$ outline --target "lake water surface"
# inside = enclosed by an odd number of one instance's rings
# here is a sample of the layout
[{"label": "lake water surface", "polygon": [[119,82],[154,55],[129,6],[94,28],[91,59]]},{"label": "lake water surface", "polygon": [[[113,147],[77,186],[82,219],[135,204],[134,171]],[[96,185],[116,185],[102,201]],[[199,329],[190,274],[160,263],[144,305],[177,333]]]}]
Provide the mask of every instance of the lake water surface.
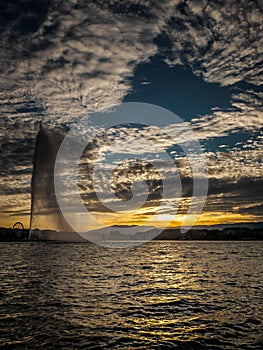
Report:
[{"label": "lake water surface", "polygon": [[109,249],[86,243],[80,244],[58,243],[27,243],[0,243],[0,349],[7,349],[158,349],[247,349],[256,350],[263,349],[263,266],[262,262],[263,242],[154,242],[130,249]]}]

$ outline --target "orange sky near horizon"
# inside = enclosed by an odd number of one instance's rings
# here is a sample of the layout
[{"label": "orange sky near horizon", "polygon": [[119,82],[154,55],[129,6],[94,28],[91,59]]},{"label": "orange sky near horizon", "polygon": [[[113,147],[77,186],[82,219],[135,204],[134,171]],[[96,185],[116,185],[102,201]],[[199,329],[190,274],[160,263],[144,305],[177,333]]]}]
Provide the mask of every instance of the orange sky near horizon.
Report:
[{"label": "orange sky near horizon", "polygon": [[[199,217],[193,226],[210,226],[222,224],[228,224],[250,222],[259,222],[263,220],[263,217],[259,216],[251,215],[244,215],[236,213],[226,212],[203,212]],[[138,216],[135,218],[130,215],[130,216],[125,213],[117,219],[116,215],[101,213],[96,215],[96,219],[101,223],[101,227],[117,225],[130,225],[147,226],[147,220],[144,214],[144,219],[139,219]],[[174,218],[168,214],[161,214],[156,216],[156,220],[154,220],[154,226],[158,228],[176,228],[181,226],[184,219],[186,215],[175,215],[175,218]],[[30,215],[13,215],[0,218],[0,227],[13,227],[14,224],[19,221],[22,222],[25,228],[29,228],[30,224]],[[38,228],[47,229],[53,229],[48,226],[47,219],[45,216],[45,223],[39,218],[39,223]],[[93,227],[90,229],[95,229],[100,227]]]}]

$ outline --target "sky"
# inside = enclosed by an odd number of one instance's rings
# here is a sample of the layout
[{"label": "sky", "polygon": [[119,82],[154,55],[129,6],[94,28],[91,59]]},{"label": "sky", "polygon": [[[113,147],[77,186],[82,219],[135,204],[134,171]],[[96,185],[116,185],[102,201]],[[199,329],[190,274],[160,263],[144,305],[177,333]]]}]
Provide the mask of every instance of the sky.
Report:
[{"label": "sky", "polygon": [[[36,137],[40,123],[49,130],[70,128],[73,123],[95,111],[110,108],[124,102],[142,102],[155,104],[168,109],[182,118],[198,138],[207,161],[209,176],[209,192],[203,212],[196,224],[207,225],[235,222],[263,222],[262,165],[263,123],[262,102],[263,92],[262,81],[263,33],[262,23],[263,1],[231,0],[227,1],[133,0],[128,1],[106,0],[83,1],[79,0],[28,0],[6,1],[0,0],[0,138],[1,142],[0,187],[0,226],[11,226],[17,221],[22,221],[28,227],[31,204],[31,180]],[[147,204],[131,218],[129,212],[118,218],[102,209],[97,200],[92,199],[92,192],[87,184],[82,189],[82,195],[106,224],[143,224],[153,213],[157,214],[157,227],[170,220],[175,199],[170,197],[165,208],[157,211],[161,189],[159,175],[145,164],[139,164],[140,175],[148,181],[152,196]],[[178,151],[174,143],[162,139],[157,131],[140,127],[137,131],[144,139],[163,143],[163,149],[177,160],[183,184],[182,198],[177,216],[172,220],[171,226],[179,226],[191,196],[191,183],[189,170],[184,158],[178,157]],[[123,180],[129,171],[131,182],[137,172],[125,163],[116,170],[113,184],[119,196],[128,199],[131,190]],[[116,143],[112,150],[121,153]],[[101,147],[105,150],[105,142],[101,139]],[[172,179],[172,175],[168,174],[166,179]],[[145,152],[144,141],[141,153]],[[84,171],[91,171],[88,165]]]}]

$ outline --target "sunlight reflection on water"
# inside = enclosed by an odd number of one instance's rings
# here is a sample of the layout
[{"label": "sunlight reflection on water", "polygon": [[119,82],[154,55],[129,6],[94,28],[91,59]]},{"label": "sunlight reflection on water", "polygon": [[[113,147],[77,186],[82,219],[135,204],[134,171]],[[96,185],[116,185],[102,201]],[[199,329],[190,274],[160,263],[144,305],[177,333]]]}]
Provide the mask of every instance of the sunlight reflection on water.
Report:
[{"label": "sunlight reflection on water", "polygon": [[262,288],[262,242],[155,242],[122,251],[103,248],[92,244],[36,243],[32,246],[28,243],[1,243],[0,248],[1,271],[0,275],[1,287],[0,348],[11,349],[80,349],[229,349],[262,349]]}]

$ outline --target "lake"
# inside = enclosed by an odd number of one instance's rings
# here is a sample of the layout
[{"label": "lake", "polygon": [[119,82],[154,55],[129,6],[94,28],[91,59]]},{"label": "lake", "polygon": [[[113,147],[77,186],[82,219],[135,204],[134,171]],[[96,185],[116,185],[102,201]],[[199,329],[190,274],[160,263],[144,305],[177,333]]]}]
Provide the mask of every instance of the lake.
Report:
[{"label": "lake", "polygon": [[263,266],[262,262],[263,242],[209,242],[165,241],[151,242],[129,249],[117,249],[105,248],[89,243],[61,243],[39,242],[9,243],[0,243],[0,349],[6,349],[144,349],[176,349],[180,350],[201,349],[245,349],[258,350],[263,348]]}]

